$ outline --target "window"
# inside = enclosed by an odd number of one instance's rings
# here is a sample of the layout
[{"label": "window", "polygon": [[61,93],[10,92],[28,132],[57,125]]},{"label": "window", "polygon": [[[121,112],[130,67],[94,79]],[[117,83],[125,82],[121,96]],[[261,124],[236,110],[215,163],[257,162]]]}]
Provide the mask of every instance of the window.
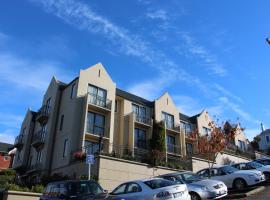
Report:
[{"label": "window", "polygon": [[105,125],[105,116],[96,113],[90,112],[88,112],[87,121],[87,132],[88,132],[92,134],[103,136],[104,135]]},{"label": "window", "polygon": [[242,151],[245,151],[245,145],[244,141],[238,140],[239,146]]},{"label": "window", "polygon": [[25,135],[26,127],[24,127],[22,133],[22,135]]},{"label": "window", "polygon": [[192,128],[191,124],[183,122],[180,122],[181,128],[184,132],[186,134],[184,135],[188,135],[191,134],[192,130]]},{"label": "window", "polygon": [[127,187],[127,189],[126,193],[132,193],[141,192],[142,190],[140,186],[136,183],[129,183]]},{"label": "window", "polygon": [[63,157],[66,157],[67,155],[68,141],[68,139],[65,139],[64,142]]},{"label": "window", "polygon": [[134,104],[132,104],[132,109],[133,113],[137,116],[145,117],[146,115],[146,108],[145,107]]},{"label": "window", "polygon": [[203,129],[203,135],[209,135],[211,131],[211,129],[205,127],[201,128]]},{"label": "window", "polygon": [[268,144],[270,140],[269,137],[269,136],[266,136],[266,140]]},{"label": "window", "polygon": [[91,142],[93,141],[88,141],[86,140],[84,144],[84,146],[86,150],[87,153],[90,154],[94,154],[98,152],[99,152],[99,144],[97,143]]},{"label": "window", "polygon": [[52,97],[48,98],[46,103],[45,112],[47,115],[50,111],[51,103],[51,98]]},{"label": "window", "polygon": [[112,192],[113,195],[124,194],[126,189],[127,184],[122,184],[119,186],[114,190]]},{"label": "window", "polygon": [[167,128],[169,129],[173,129],[174,127],[174,116],[164,112],[162,112],[162,120],[164,120]]},{"label": "window", "polygon": [[63,127],[64,117],[64,115],[61,115],[60,124],[59,130],[61,131]]},{"label": "window", "polygon": [[89,85],[88,90],[89,96],[90,94],[90,100],[89,98],[90,103],[103,107],[106,107],[107,105],[106,106],[107,91],[105,90],[92,85]]},{"label": "window", "polygon": [[68,193],[67,188],[66,189],[65,184],[61,183],[60,185],[59,183],[59,190],[60,194],[65,195],[69,194]]},{"label": "window", "polygon": [[46,124],[42,126],[41,129],[42,130],[41,134],[40,138],[41,137],[40,139],[44,140],[46,136],[47,128],[47,124]]},{"label": "window", "polygon": [[9,156],[4,156],[4,161],[8,161],[9,160]]},{"label": "window", "polygon": [[119,111],[118,110],[118,102],[119,101],[115,100],[115,112]]},{"label": "window", "polygon": [[42,159],[42,150],[41,150],[37,152],[37,162],[35,163],[41,163]]},{"label": "window", "polygon": [[145,184],[151,188],[152,189],[156,189],[165,187],[174,185],[177,183],[174,183],[174,182],[163,179],[152,179],[154,180],[145,181],[144,184]]},{"label": "window", "polygon": [[71,92],[70,97],[71,99],[75,97],[75,88],[76,84],[74,83],[71,87]]},{"label": "window", "polygon": [[194,154],[193,153],[193,145],[190,143],[186,143],[186,151],[188,155]]},{"label": "window", "polygon": [[166,136],[167,144],[167,151],[173,153],[175,153],[175,137],[170,135],[168,135]]},{"label": "window", "polygon": [[135,136],[134,134],[135,140],[134,145],[136,145],[134,146],[138,148],[142,148],[146,149],[146,131],[141,129],[135,128],[134,130]]}]

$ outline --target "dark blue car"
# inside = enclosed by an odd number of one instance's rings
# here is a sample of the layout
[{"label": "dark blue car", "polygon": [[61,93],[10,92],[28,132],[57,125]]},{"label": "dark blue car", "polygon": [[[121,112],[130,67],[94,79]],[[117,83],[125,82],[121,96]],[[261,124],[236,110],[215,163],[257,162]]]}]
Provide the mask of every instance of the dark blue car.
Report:
[{"label": "dark blue car", "polygon": [[70,181],[62,181],[49,183],[46,187],[44,191],[44,192],[40,198],[40,200],[93,200],[100,200],[104,199],[108,196],[108,192],[101,187],[97,182],[91,180],[87,181],[87,180],[82,181],[78,180],[74,180]]}]

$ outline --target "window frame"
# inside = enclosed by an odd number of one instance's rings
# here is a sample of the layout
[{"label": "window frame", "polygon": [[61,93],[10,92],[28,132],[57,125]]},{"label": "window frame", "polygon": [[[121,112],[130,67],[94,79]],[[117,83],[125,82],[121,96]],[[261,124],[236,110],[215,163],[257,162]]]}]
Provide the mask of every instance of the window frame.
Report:
[{"label": "window frame", "polygon": [[[87,116],[87,132],[95,135],[99,135],[101,134],[96,133],[98,134],[95,134],[95,128],[102,129],[103,129],[102,137],[103,136],[105,135],[106,122],[106,118],[105,115],[104,115],[90,111],[88,111]],[[99,116],[103,118],[103,126],[98,126],[96,123],[96,119],[97,117],[95,116]],[[92,113],[93,117],[93,123],[91,127],[90,124],[88,121],[89,117]]]},{"label": "window frame", "polygon": [[67,154],[68,148],[68,143],[69,141],[67,137],[64,141],[64,145],[62,157],[64,158],[67,157],[67,156],[68,152]]},{"label": "window frame", "polygon": [[[147,147],[147,135],[146,130],[135,127],[134,130],[134,147],[139,148],[146,149]],[[140,136],[144,135],[144,138]]]},{"label": "window frame", "polygon": [[59,132],[60,130],[61,132],[63,128],[64,118],[64,114],[62,114],[60,120]]}]

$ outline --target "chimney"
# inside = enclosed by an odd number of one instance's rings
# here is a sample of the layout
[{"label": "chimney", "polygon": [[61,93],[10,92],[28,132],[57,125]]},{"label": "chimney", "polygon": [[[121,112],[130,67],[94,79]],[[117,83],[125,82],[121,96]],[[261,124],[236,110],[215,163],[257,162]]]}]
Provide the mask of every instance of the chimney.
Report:
[{"label": "chimney", "polygon": [[263,123],[261,123],[261,130],[263,133],[264,129],[265,131]]}]

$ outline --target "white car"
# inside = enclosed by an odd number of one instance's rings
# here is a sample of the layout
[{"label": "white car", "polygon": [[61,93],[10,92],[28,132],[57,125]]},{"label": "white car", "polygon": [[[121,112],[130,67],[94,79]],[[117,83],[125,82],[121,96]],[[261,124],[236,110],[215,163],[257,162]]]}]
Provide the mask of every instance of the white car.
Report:
[{"label": "white car", "polygon": [[219,180],[225,183],[225,185],[229,188],[239,189],[243,189],[247,186],[250,186],[255,185],[261,182],[265,181],[265,177],[263,173],[261,171],[253,170],[239,170],[233,167],[229,166],[224,166],[220,167],[216,167],[210,169],[210,171],[207,167],[207,169],[200,170],[200,171],[196,173],[202,177],[209,178],[215,180]]},{"label": "white car", "polygon": [[188,192],[187,186],[184,184],[177,184],[171,181],[166,180],[159,178],[150,178],[152,179],[138,180],[134,181],[126,182],[120,185],[113,190],[108,198],[109,199],[115,199],[136,200],[190,200],[190,196]]},{"label": "white car", "polygon": [[227,194],[227,187],[223,182],[215,180],[205,179],[204,179],[190,171],[181,171],[179,172],[178,172],[167,174],[160,175],[159,177],[164,179],[173,181],[177,183],[184,183],[186,184],[191,197],[191,200],[200,200],[215,199],[219,199],[226,196]]},{"label": "white car", "polygon": [[253,162],[241,163],[233,164],[232,167],[234,167],[240,170],[251,170],[253,169],[261,171],[265,176],[266,181],[270,181],[270,165],[264,165],[255,161],[251,161]]}]

